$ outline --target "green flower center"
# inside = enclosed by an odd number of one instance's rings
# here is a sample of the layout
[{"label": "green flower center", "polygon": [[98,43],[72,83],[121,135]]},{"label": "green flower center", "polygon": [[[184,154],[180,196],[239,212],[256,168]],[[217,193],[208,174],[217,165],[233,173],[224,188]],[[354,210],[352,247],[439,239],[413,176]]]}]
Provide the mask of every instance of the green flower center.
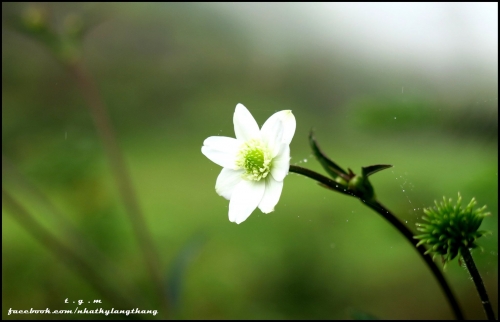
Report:
[{"label": "green flower center", "polygon": [[245,171],[242,177],[248,180],[260,181],[261,179],[266,178],[270,171],[271,163],[272,159],[271,152],[265,143],[264,144],[261,140],[253,139],[244,143],[240,148],[236,162],[238,167],[243,168]]}]

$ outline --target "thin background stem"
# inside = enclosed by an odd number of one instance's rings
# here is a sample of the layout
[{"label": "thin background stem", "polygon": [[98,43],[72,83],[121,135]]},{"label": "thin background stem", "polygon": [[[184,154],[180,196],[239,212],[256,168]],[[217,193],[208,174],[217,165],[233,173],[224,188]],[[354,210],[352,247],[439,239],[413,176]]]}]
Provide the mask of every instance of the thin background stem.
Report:
[{"label": "thin background stem", "polygon": [[59,210],[50,200],[47,196],[40,191],[37,187],[21,174],[15,165],[2,154],[2,177],[27,194],[30,199],[35,201],[37,205],[45,208],[52,217],[57,223],[63,233],[66,240],[68,240],[77,253],[83,253],[82,258],[90,259],[95,267],[100,267],[100,271],[109,271],[120,287],[122,294],[125,288],[128,294],[138,294],[137,288],[130,283],[129,279],[122,272],[123,270],[119,267],[88,238],[69,221],[67,215]]},{"label": "thin background stem", "polygon": [[377,201],[369,202],[363,200],[358,196],[348,191],[345,191],[338,187],[338,183],[322,175],[310,170],[294,165],[290,165],[290,172],[298,173],[317,181],[322,185],[333,190],[359,198],[364,203],[369,207],[378,213],[387,220],[404,235],[407,240],[415,247],[428,266],[431,270],[441,287],[455,315],[458,320],[463,320],[464,318],[458,303],[452,291],[442,273],[438,267],[433,261],[431,256],[425,254],[427,248],[423,245],[417,246],[418,241],[413,238],[414,235],[411,230],[386,208]]},{"label": "thin background stem", "polygon": [[463,258],[467,268],[473,280],[479,295],[485,312],[489,320],[496,320],[487,292],[479,272],[475,264],[472,256],[468,248],[462,248],[460,252]]},{"label": "thin background stem", "polygon": [[101,276],[85,259],[62,243],[36,221],[25,208],[24,208],[6,191],[2,188],[2,199],[3,207],[9,210],[13,218],[43,245],[50,250],[72,269],[78,272],[100,293],[117,307],[124,307],[135,308],[136,304],[123,297],[120,292],[113,292],[109,286],[107,281],[101,277]]},{"label": "thin background stem", "polygon": [[143,215],[141,211],[123,158],[112,126],[104,104],[97,87],[90,75],[85,69],[80,60],[66,65],[75,79],[90,109],[95,124],[101,139],[120,193],[133,227],[137,239],[139,243],[153,283],[158,297],[162,303],[165,315],[168,311],[168,303],[160,268],[159,257],[152,241]]},{"label": "thin background stem", "polygon": [[[53,30],[45,19],[33,26],[33,21],[25,21],[20,23],[10,23],[14,28],[38,40],[47,47],[62,64],[66,67],[74,78],[86,101],[103,145],[105,152],[110,163],[111,169],[124,205],[126,209],[145,261],[154,289],[163,311],[164,317],[168,317],[168,301],[163,277],[161,273],[159,257],[151,238],[145,219],[142,213],[129,175],[114,131],[103,100],[100,95],[97,85],[85,68],[81,56],[82,36],[87,30],[82,29],[63,37]],[[80,28],[89,28],[88,24]]]}]

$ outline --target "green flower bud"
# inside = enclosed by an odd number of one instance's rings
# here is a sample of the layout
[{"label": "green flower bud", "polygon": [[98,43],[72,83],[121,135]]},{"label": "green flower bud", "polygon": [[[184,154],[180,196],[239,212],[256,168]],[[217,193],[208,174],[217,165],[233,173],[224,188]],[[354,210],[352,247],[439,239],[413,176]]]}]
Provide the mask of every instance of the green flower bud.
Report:
[{"label": "green flower bud", "polygon": [[355,176],[351,178],[348,184],[348,188],[352,191],[357,195],[364,199],[369,201],[375,199],[375,195],[373,187],[369,181],[368,178],[361,175],[355,175]]},{"label": "green flower bud", "polygon": [[485,212],[486,206],[477,209],[473,209],[476,204],[475,197],[465,208],[461,207],[462,198],[459,192],[457,203],[453,206],[451,197],[448,201],[444,196],[441,203],[435,202],[435,207],[424,209],[425,216],[421,217],[427,223],[417,223],[417,230],[424,233],[413,238],[420,239],[419,245],[426,244],[430,246],[426,253],[434,253],[434,257],[440,254],[446,264],[457,256],[462,248],[477,248],[476,239],[490,232],[478,229],[484,217],[490,215],[490,212]]}]

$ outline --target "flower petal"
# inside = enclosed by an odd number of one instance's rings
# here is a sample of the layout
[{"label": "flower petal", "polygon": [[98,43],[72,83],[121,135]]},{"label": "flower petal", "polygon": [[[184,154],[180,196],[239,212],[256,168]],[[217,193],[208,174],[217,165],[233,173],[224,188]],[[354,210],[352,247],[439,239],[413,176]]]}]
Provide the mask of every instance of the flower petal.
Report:
[{"label": "flower petal", "polygon": [[267,145],[271,149],[273,158],[279,153],[281,146],[284,131],[283,124],[280,117],[272,117],[267,120],[264,124],[261,131],[261,135],[262,139]]},{"label": "flower petal", "polygon": [[247,141],[251,139],[260,137],[260,131],[257,123],[251,114],[245,106],[239,103],[237,104],[233,118],[234,127],[236,138],[240,140]]},{"label": "flower petal", "polygon": [[290,164],[290,149],[288,144],[284,143],[281,146],[280,153],[273,159],[272,163],[271,174],[276,181],[283,181],[285,177],[288,173]]},{"label": "flower petal", "polygon": [[290,144],[294,135],[296,128],[296,121],[294,116],[291,110],[283,110],[273,114],[264,124],[262,127],[261,134],[268,131],[267,127],[272,125],[276,119],[280,119],[283,123],[283,133],[282,142]]},{"label": "flower petal", "polygon": [[222,136],[212,136],[210,137],[206,138],[202,145],[223,151],[226,151],[237,150],[244,142],[236,139],[234,138]]},{"label": "flower petal", "polygon": [[215,188],[217,193],[218,194],[228,200],[230,200],[235,187],[242,179],[243,170],[236,171],[227,168],[223,168],[219,175],[217,179]]},{"label": "flower petal", "polygon": [[229,205],[229,220],[238,224],[246,220],[257,207],[261,201],[265,191],[265,180],[257,181],[243,180],[239,183],[238,183],[233,191]]},{"label": "flower petal", "polygon": [[258,207],[264,213],[269,213],[274,211],[274,208],[278,202],[281,195],[282,190],[283,186],[283,181],[278,182],[271,176],[266,177],[266,183],[265,192],[263,197]]},{"label": "flower petal", "polygon": [[213,136],[208,138],[204,141],[204,145],[201,150],[203,154],[213,162],[225,168],[235,169],[239,168],[236,165],[236,159],[239,147],[241,146],[242,142],[236,139],[227,137],[217,136]]}]

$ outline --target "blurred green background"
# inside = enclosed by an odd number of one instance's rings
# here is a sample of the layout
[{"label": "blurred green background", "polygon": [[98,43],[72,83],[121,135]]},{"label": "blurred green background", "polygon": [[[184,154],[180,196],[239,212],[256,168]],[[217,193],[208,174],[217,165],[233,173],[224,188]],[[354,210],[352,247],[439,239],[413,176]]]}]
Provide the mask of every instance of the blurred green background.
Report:
[{"label": "blurred green background", "polygon": [[[380,201],[413,229],[422,216],[422,210],[444,195],[455,200],[459,191],[467,203],[473,196],[492,213],[480,228],[492,231],[473,254],[498,317],[498,4],[449,4],[405,5],[235,4],[2,4],[2,124],[3,186],[47,230],[91,263],[115,291],[128,297],[140,309],[161,309],[123,202],[118,192],[103,145],[75,80],[45,46],[20,31],[17,22],[32,18],[34,12],[60,34],[69,26],[89,25],[82,46],[83,61],[96,82],[109,113],[156,250],[170,301],[169,317],[188,319],[349,319],[369,314],[383,319],[449,319],[454,317],[434,277],[411,245],[381,217],[356,200],[322,188],[310,179],[290,173],[275,212],[266,215],[257,210],[241,226],[228,222],[228,201],[215,194],[215,181],[221,169],[200,153],[204,138],[215,135],[234,137],[232,117],[236,103],[244,103],[260,125],[277,110],[291,109],[297,120],[297,129],[291,145],[291,163],[324,172],[312,156],[306,137],[312,127],[323,150],[340,165],[359,173],[361,166],[383,163],[395,166],[371,177]],[[63,301],[102,299],[103,295],[14,220],[16,215],[2,207],[2,318],[107,318],[103,316],[7,315],[8,309],[73,309]],[[454,261],[444,272],[468,319],[484,319],[482,306],[468,273]],[[101,255],[85,251],[68,226],[76,228]],[[103,305],[81,306],[130,309],[103,299]],[[51,209],[34,189],[42,194],[57,210]]]}]

